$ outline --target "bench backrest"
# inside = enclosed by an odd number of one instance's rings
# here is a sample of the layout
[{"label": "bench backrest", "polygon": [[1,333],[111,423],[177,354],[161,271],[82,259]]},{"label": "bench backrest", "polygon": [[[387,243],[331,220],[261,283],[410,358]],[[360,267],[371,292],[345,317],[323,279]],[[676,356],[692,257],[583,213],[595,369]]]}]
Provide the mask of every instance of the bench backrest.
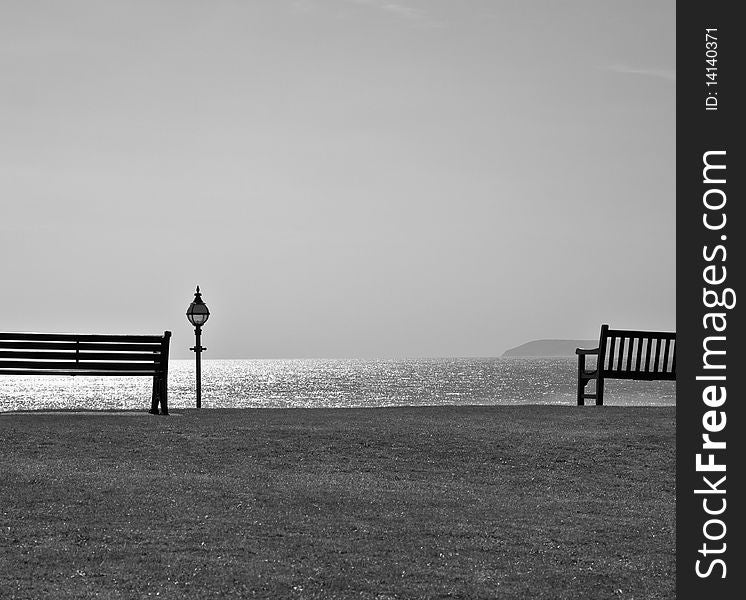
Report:
[{"label": "bench backrest", "polygon": [[602,325],[599,347],[599,367],[604,377],[647,380],[676,380],[676,332],[620,330],[611,329],[606,325]]},{"label": "bench backrest", "polygon": [[170,336],[171,332],[167,331],[162,335],[113,335],[26,333],[0,333],[0,374],[27,375],[45,374],[50,375],[113,375],[117,376],[140,375],[159,375],[167,373]]}]

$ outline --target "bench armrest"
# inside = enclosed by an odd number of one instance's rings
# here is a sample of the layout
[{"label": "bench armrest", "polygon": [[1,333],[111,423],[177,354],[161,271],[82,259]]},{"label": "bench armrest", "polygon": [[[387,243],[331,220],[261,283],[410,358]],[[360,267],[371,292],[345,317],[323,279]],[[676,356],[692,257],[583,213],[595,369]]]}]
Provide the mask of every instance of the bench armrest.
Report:
[{"label": "bench armrest", "polygon": [[590,349],[576,348],[575,353],[578,355],[598,355],[600,348]]}]

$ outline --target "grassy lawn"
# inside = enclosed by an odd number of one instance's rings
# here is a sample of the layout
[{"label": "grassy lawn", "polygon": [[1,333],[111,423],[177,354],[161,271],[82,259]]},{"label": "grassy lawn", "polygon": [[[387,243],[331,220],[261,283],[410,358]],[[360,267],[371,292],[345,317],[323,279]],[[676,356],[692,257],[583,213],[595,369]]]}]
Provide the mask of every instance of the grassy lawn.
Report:
[{"label": "grassy lawn", "polygon": [[673,598],[675,557],[674,408],[505,406],[369,409],[174,410],[170,418],[148,415],[0,414],[0,598],[204,598],[217,597],[414,599],[418,598],[647,599]]}]

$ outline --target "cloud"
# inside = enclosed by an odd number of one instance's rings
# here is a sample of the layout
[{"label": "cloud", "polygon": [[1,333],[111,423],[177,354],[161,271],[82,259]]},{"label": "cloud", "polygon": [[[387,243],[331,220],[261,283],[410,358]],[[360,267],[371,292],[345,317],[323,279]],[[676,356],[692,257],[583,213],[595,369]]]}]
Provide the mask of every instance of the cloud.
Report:
[{"label": "cloud", "polygon": [[672,69],[658,69],[650,68],[632,67],[628,65],[619,64],[606,67],[606,70],[623,74],[648,76],[674,82],[676,81],[676,72]]}]

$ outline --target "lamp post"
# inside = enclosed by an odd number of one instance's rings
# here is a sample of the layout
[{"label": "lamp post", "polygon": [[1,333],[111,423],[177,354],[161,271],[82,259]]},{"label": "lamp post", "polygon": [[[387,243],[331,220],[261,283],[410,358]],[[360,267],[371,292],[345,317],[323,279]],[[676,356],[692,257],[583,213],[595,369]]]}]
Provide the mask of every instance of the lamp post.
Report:
[{"label": "lamp post", "polygon": [[194,299],[189,306],[187,310],[186,315],[189,321],[195,328],[195,333],[196,341],[195,346],[189,349],[196,353],[196,407],[201,409],[201,352],[208,349],[201,346],[201,327],[209,319],[209,309],[202,299],[199,287],[197,285]]}]

